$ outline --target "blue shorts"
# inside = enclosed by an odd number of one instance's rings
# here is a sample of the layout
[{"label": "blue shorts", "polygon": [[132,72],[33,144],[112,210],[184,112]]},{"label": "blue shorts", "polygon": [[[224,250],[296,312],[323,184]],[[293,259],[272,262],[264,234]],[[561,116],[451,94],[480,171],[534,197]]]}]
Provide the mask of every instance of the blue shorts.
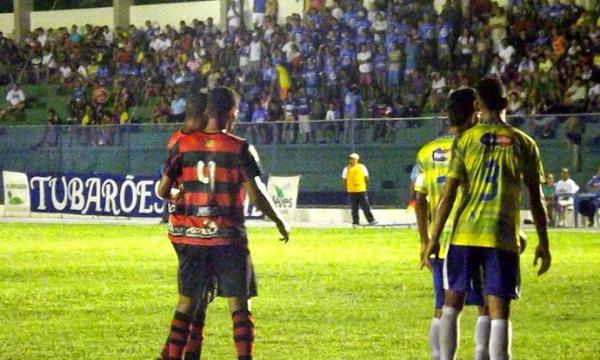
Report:
[{"label": "blue shorts", "polygon": [[450,245],[444,266],[444,288],[455,292],[466,293],[470,288],[471,280],[481,268],[483,271],[483,292],[486,296],[490,295],[506,299],[516,299],[519,297],[520,275],[520,263],[519,255],[513,252],[499,249],[482,247]]},{"label": "blue shorts", "polygon": [[[443,279],[444,259],[431,259],[431,263],[433,270],[433,280],[435,296],[435,309],[442,309],[444,302],[444,281]],[[481,273],[479,270],[470,281],[470,288],[467,290],[465,304],[467,305],[480,306],[484,306],[485,304],[481,286]]]}]

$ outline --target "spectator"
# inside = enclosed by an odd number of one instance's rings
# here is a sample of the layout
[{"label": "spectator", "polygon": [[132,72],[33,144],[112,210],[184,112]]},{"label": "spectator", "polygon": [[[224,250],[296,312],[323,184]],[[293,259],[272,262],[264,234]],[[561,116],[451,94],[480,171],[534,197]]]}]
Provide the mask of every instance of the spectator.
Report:
[{"label": "spectator", "polygon": [[295,142],[295,126],[294,124],[296,120],[295,118],[296,114],[296,103],[292,92],[289,92],[286,97],[284,101],[284,122],[283,128],[282,143],[291,143]]},{"label": "spectator", "polygon": [[26,104],[26,97],[24,92],[21,88],[19,83],[14,83],[11,87],[7,94],[5,98],[8,104],[4,109],[0,109],[0,121],[8,114],[18,114],[24,112]]},{"label": "spectator", "polygon": [[573,210],[574,202],[574,196],[579,192],[579,186],[570,177],[569,171],[566,167],[561,170],[561,179],[556,184],[557,209],[558,225],[560,227],[565,227],[565,214],[567,210]]},{"label": "spectator", "polygon": [[554,228],[555,224],[554,212],[556,205],[556,190],[554,180],[554,175],[549,172],[546,176],[546,180],[542,187],[545,201],[547,210],[547,215],[550,226]]},{"label": "spectator", "polygon": [[253,5],[253,10],[252,21],[254,25],[255,26],[259,27],[263,27],[265,17],[267,0],[254,0]]},{"label": "spectator", "polygon": [[369,224],[372,225],[377,224],[372,213],[368,198],[367,191],[369,179],[369,173],[367,169],[364,165],[359,163],[359,155],[355,153],[349,154],[348,164],[342,171],[343,186],[348,194],[351,206],[352,222],[353,226],[355,227],[360,225],[359,218],[359,207],[361,208]]},{"label": "spectator", "polygon": [[594,221],[598,211],[600,208],[600,166],[599,166],[595,175],[587,182],[586,186],[587,194],[581,195],[579,198],[579,212],[588,218],[588,226],[590,227],[594,226]]},{"label": "spectator", "polygon": [[155,106],[152,112],[151,118],[151,122],[155,124],[164,124],[168,122],[171,114],[171,108],[168,100],[166,97],[162,97]]},{"label": "spectator", "polygon": [[170,106],[170,116],[169,121],[173,123],[182,123],[185,119],[185,113],[186,101],[183,96],[181,90],[178,89],[174,91],[174,95],[171,101]]},{"label": "spectator", "polygon": [[268,113],[263,107],[260,101],[257,101],[254,105],[254,109],[251,120],[252,125],[248,129],[248,134],[254,134],[254,143],[258,143],[258,139],[260,139],[260,143],[266,143],[266,136],[265,125],[268,121]]},{"label": "spectator", "polygon": [[566,135],[568,146],[568,150],[571,157],[573,166],[577,172],[581,171],[581,147],[583,140],[583,136],[585,132],[585,124],[581,117],[577,116],[572,116],[567,119],[566,126]]},{"label": "spectator", "polygon": [[300,88],[296,100],[295,106],[297,111],[300,134],[302,135],[304,144],[311,141],[311,131],[310,116],[312,107],[310,98],[306,94],[305,90],[302,88]]},{"label": "spectator", "polygon": [[43,133],[38,143],[31,148],[35,150],[40,147],[47,146],[57,146],[59,141],[59,126],[61,121],[53,108],[49,108],[47,113],[46,122]]}]

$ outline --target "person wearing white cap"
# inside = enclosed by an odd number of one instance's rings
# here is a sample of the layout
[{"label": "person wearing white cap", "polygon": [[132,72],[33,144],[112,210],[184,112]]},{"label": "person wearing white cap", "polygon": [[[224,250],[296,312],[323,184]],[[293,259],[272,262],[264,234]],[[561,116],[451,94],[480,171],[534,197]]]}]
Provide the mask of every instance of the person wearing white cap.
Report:
[{"label": "person wearing white cap", "polygon": [[359,226],[359,205],[362,210],[369,224],[372,225],[377,224],[371,211],[367,193],[369,174],[368,169],[364,165],[359,163],[360,157],[356,152],[349,155],[348,164],[343,170],[342,175],[343,183],[344,187],[348,194],[350,200],[352,215],[352,221],[354,226]]}]

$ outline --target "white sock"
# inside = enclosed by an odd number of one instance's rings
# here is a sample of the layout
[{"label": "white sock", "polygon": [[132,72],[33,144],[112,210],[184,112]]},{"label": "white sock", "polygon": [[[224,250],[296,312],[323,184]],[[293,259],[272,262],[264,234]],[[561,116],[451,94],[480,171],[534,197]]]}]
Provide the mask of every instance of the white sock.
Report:
[{"label": "white sock", "polygon": [[440,319],[434,317],[431,322],[429,334],[429,344],[430,344],[432,360],[440,360],[440,341],[439,337]]},{"label": "white sock", "polygon": [[489,360],[489,350],[490,328],[490,316],[479,316],[477,320],[475,336],[476,343],[475,356],[475,360]]},{"label": "white sock", "polygon": [[439,332],[440,340],[440,360],[454,360],[458,349],[458,344],[459,334],[458,323],[459,311],[451,307],[444,306],[442,312],[442,316],[440,320],[440,328]]},{"label": "white sock", "polygon": [[490,341],[489,344],[490,360],[510,360],[511,356],[510,354],[511,336],[511,329],[509,321],[504,319],[497,319],[491,321]]}]

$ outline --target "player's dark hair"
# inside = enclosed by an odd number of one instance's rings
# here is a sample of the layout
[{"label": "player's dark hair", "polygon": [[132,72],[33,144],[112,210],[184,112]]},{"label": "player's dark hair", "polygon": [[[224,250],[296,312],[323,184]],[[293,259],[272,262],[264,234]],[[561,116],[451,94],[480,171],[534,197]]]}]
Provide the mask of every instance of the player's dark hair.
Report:
[{"label": "player's dark hair", "polygon": [[489,110],[499,112],[505,109],[508,105],[508,101],[504,95],[504,88],[500,80],[496,78],[492,77],[485,77],[478,83],[476,88],[479,98],[483,103]]},{"label": "player's dark hair", "polygon": [[207,105],[207,95],[203,93],[198,93],[200,94],[196,94],[189,96],[186,100],[186,105],[185,110],[186,116],[191,116],[196,117],[205,112]]},{"label": "player's dark hair", "polygon": [[475,111],[475,107],[476,93],[474,89],[470,88],[461,88],[451,93],[447,100],[447,109],[450,126],[462,126],[469,117],[472,116]]},{"label": "player's dark hair", "polygon": [[236,94],[231,88],[222,86],[214,89],[209,93],[207,102],[206,113],[208,117],[216,119],[221,129],[226,129],[228,124],[229,119],[227,117],[237,104]]}]

